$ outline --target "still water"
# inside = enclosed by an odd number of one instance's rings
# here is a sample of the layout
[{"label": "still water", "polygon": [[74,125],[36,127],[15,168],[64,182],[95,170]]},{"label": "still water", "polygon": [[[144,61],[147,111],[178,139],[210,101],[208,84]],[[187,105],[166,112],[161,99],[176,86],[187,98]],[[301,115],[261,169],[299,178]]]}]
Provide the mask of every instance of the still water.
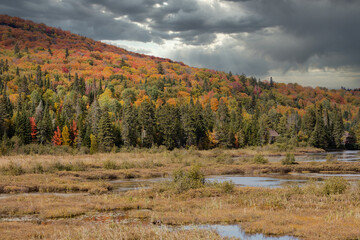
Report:
[{"label": "still water", "polygon": [[248,234],[242,229],[240,225],[191,225],[187,226],[184,226],[183,229],[200,229],[213,230],[217,232],[221,237],[232,238],[238,238],[244,240],[296,240],[299,239],[291,236],[281,236],[277,237],[273,236],[266,236],[262,234]]}]

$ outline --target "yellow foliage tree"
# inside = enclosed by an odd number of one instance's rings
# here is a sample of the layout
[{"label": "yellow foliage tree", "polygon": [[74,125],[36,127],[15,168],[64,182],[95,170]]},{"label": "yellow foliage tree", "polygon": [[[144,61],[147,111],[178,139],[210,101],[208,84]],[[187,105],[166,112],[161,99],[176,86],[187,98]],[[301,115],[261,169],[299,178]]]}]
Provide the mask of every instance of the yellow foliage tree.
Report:
[{"label": "yellow foliage tree", "polygon": [[63,145],[70,145],[71,143],[69,130],[67,126],[65,125],[63,128],[62,133],[62,137]]}]

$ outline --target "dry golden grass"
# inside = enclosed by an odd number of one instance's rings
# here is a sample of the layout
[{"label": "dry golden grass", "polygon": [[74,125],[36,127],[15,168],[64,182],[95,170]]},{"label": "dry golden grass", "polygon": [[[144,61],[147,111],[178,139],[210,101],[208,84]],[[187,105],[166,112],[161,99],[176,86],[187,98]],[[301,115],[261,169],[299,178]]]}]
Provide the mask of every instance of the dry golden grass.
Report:
[{"label": "dry golden grass", "polygon": [[112,186],[108,183],[99,181],[84,181],[78,178],[70,176],[66,177],[61,177],[51,174],[24,174],[26,175],[14,176],[8,176],[0,175],[0,193],[17,193],[40,192],[79,192],[100,193],[104,193],[110,190]]},{"label": "dry golden grass", "polygon": [[61,240],[78,239],[95,239],[108,240],[112,239],[123,240],[146,239],[150,240],[155,239],[191,240],[206,239],[210,240],[214,239],[223,239],[213,231],[195,229],[191,230],[178,230],[174,231],[166,227],[161,227],[149,224],[138,224],[126,225],[110,223],[99,224],[97,223],[85,223],[70,221],[59,221],[55,223],[44,225],[46,224],[18,223],[4,223],[0,224],[1,239],[57,239]]},{"label": "dry golden grass", "polygon": [[[130,219],[139,219],[143,222],[150,223],[154,222],[169,225],[224,223],[222,224],[239,223],[249,232],[258,232],[275,235],[291,235],[306,239],[359,239],[360,233],[360,187],[351,187],[341,194],[326,195],[323,191],[323,187],[312,183],[307,186],[301,187],[292,187],[281,189],[251,188],[237,188],[231,193],[225,193],[215,187],[206,187],[198,189],[193,189],[177,195],[171,190],[160,192],[154,189],[134,191],[122,194],[75,196],[66,197],[45,195],[40,196],[18,197],[14,196],[10,199],[0,199],[0,216],[17,216],[32,215],[45,222],[55,218],[73,218],[75,225],[80,225],[91,232],[91,225],[86,224],[83,218],[76,217],[99,212],[111,214],[115,212],[122,212]],[[99,221],[99,227],[106,229],[106,222]],[[69,232],[70,239],[80,237]],[[174,237],[168,235],[163,235],[165,239]],[[92,240],[98,236],[89,235]],[[45,226],[43,232],[48,233]],[[0,228],[5,226],[0,222]],[[111,234],[117,234],[109,230]]]},{"label": "dry golden grass", "polygon": [[[277,189],[257,188],[235,188],[230,194],[213,185],[178,193],[174,189],[163,187],[164,183],[149,189],[116,194],[108,191],[112,186],[106,183],[106,179],[149,178],[170,175],[176,169],[188,169],[194,165],[200,166],[205,175],[240,174],[251,174],[319,172],[335,173],[346,172],[360,172],[360,163],[306,163],[302,162],[296,165],[285,166],[277,162],[262,164],[253,164],[235,156],[247,154],[251,154],[253,150],[216,150],[207,151],[191,151],[179,150],[150,153],[143,152],[70,156],[9,156],[0,158],[0,192],[81,192],[85,194],[67,196],[51,194],[36,195],[16,194],[0,197],[0,239],[152,239],[156,238],[173,239],[218,239],[218,235],[204,231],[171,232],[150,224],[154,222],[165,225],[204,224],[220,223],[225,224],[240,223],[246,231],[275,235],[290,235],[306,239],[360,239],[360,186],[348,188],[339,194],[334,194],[319,183],[312,182],[302,187],[290,187]],[[94,221],[86,217],[98,213],[107,214],[120,213],[130,220],[140,220],[136,223],[112,225],[111,221]],[[8,222],[1,222],[1,219],[18,217],[33,221],[24,223]],[[340,188],[339,181],[334,183],[336,188]]]}]

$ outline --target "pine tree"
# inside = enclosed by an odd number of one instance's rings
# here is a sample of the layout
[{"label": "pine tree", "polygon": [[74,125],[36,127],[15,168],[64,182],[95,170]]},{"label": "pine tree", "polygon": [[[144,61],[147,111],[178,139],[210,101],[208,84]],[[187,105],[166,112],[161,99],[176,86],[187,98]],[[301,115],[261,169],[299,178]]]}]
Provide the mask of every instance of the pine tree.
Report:
[{"label": "pine tree", "polygon": [[69,54],[69,51],[67,47],[65,50],[65,58],[68,58]]},{"label": "pine tree", "polygon": [[137,117],[135,108],[132,106],[129,100],[126,100],[123,111],[122,122],[122,133],[121,133],[124,144],[127,147],[136,145],[137,133]]},{"label": "pine tree", "polygon": [[215,115],[211,108],[211,105],[208,103],[207,103],[204,110],[203,115],[204,122],[206,130],[213,131],[214,126],[215,122]]},{"label": "pine tree", "polygon": [[91,145],[91,127],[88,125],[86,125],[84,137],[83,137],[81,145],[87,147],[89,147],[90,149]]},{"label": "pine tree", "polygon": [[161,138],[160,143],[166,145],[167,149],[171,150],[179,146],[180,142],[180,119],[179,112],[178,108],[167,103],[166,104],[162,106],[157,110],[156,115],[158,125],[160,134],[162,139]]},{"label": "pine tree", "polygon": [[310,142],[312,146],[320,148],[326,148],[328,145],[326,139],[326,134],[325,127],[323,119],[322,111],[322,107],[321,106],[317,108],[316,115],[316,121],[315,126],[310,138]]},{"label": "pine tree", "polygon": [[30,121],[25,110],[23,109],[22,111],[18,111],[17,114],[16,118],[15,127],[16,135],[20,138],[21,144],[29,144],[31,141],[31,128]]},{"label": "pine tree", "polygon": [[184,133],[185,141],[186,146],[188,147],[196,144],[196,129],[194,116],[193,111],[194,106],[192,101],[189,105],[185,106],[183,110],[182,111],[181,117],[182,129]]},{"label": "pine tree", "polygon": [[198,148],[202,149],[206,148],[209,144],[209,140],[207,136],[207,133],[206,122],[204,118],[204,111],[199,101],[197,101],[194,106],[191,113],[193,116],[195,128],[196,142]]},{"label": "pine tree", "polygon": [[305,110],[307,110],[304,117],[304,132],[308,135],[310,136],[313,131],[315,127],[316,121],[316,112],[314,108],[315,107],[310,107]]},{"label": "pine tree", "polygon": [[141,147],[150,147],[155,143],[156,133],[156,121],[155,116],[154,105],[150,102],[146,101],[142,102],[139,109],[138,117],[138,121],[140,128]]},{"label": "pine tree", "polygon": [[51,119],[49,113],[47,104],[45,107],[43,116],[41,120],[39,121],[38,126],[38,132],[37,136],[39,143],[44,144],[49,143],[51,140],[53,133],[53,127]]},{"label": "pine tree", "polygon": [[109,114],[107,111],[105,111],[102,116],[99,123],[99,132],[98,137],[100,149],[102,151],[109,152],[112,148],[114,146],[114,142],[113,129],[110,119]]},{"label": "pine tree", "polygon": [[[335,108],[334,113],[333,134],[332,132],[332,134],[336,148],[341,148],[343,144],[342,138],[344,134],[344,126],[342,117],[341,110],[339,110]],[[339,112],[337,111],[341,111]]]},{"label": "pine tree", "polygon": [[260,140],[260,144],[262,145],[270,143],[269,142],[269,138],[270,138],[269,134],[270,126],[271,125],[269,117],[265,113],[260,117],[259,122],[259,128],[258,132]]},{"label": "pine tree", "polygon": [[219,104],[218,109],[216,113],[216,126],[215,124],[216,137],[219,146],[224,147],[232,147],[232,142],[230,130],[230,117],[229,113],[228,108],[225,103],[221,100]]},{"label": "pine tree", "polygon": [[97,99],[95,99],[91,106],[91,109],[88,115],[87,121],[90,126],[91,126],[91,130],[92,134],[97,135],[98,133],[98,123],[101,117],[101,110]]}]

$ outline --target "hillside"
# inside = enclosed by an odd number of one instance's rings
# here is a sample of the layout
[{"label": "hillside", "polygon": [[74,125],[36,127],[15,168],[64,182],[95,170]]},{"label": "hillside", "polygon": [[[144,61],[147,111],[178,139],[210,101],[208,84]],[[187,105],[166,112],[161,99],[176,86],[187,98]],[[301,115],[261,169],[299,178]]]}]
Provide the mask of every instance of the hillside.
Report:
[{"label": "hillside", "polygon": [[14,17],[0,15],[0,132],[3,136],[0,153],[7,154],[11,149],[26,153],[28,144],[35,152],[36,146],[51,144],[56,146],[63,145],[70,149],[79,149],[83,152],[112,151],[119,147],[148,147],[164,145],[169,149],[194,146],[202,150],[220,146],[232,148],[263,145],[274,142],[279,148],[284,149],[299,146],[313,146],[327,149],[344,148],[357,148],[360,144],[360,91],[356,90],[316,88],[304,87],[297,84],[278,83],[271,80],[260,81],[255,78],[207,69],[193,68],[179,62],[135,53],[62,30]]}]

